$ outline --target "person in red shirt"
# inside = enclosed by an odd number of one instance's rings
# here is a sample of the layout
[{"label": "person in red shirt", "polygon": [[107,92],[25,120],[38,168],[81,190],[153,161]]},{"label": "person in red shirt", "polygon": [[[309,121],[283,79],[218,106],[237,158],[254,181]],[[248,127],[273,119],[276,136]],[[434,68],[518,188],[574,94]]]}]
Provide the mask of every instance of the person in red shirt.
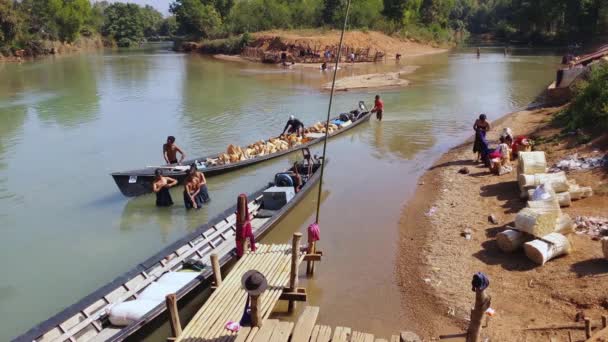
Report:
[{"label": "person in red shirt", "polygon": [[375,111],[376,115],[376,118],[380,121],[382,120],[383,112],[384,105],[382,100],[381,100],[379,95],[376,95],[375,98],[374,107],[371,111],[373,114]]}]

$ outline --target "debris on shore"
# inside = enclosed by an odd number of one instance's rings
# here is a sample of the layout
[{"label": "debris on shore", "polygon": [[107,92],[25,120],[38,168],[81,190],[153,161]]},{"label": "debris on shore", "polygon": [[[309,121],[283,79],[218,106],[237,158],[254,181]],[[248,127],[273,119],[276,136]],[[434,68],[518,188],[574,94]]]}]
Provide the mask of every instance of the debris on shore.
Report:
[{"label": "debris on shore", "polygon": [[603,156],[591,157],[579,157],[578,152],[561,160],[557,162],[554,166],[550,168],[549,172],[568,171],[573,171],[588,170],[597,168],[602,167],[608,167],[608,154]]}]

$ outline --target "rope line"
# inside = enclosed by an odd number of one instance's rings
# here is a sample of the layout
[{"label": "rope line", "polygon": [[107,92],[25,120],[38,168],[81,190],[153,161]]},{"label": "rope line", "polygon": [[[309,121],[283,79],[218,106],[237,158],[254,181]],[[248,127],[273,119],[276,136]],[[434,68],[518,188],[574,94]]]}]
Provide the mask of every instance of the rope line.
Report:
[{"label": "rope line", "polygon": [[338,67],[341,56],[344,35],[347,25],[348,16],[351,3],[351,0],[348,0],[347,3],[346,12],[343,25],[339,42],[337,57],[335,63],[330,95],[328,108],[326,122],[326,130],[324,139],[323,150],[323,162],[321,165],[321,172],[318,192],[317,201],[316,216],[315,223],[319,224],[320,207],[321,201],[321,197],[325,164],[325,160],[327,146],[328,136],[328,132],[330,116],[333,100],[335,88],[335,84]]}]

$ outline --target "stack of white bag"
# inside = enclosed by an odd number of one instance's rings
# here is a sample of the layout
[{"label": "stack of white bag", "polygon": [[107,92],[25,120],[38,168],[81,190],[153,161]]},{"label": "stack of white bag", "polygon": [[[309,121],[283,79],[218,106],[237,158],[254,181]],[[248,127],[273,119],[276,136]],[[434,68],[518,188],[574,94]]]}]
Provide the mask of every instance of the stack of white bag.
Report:
[{"label": "stack of white bag", "polygon": [[526,207],[519,212],[515,219],[515,228],[503,231],[497,235],[497,242],[500,249],[506,252],[511,252],[523,247],[527,256],[537,264],[542,265],[553,258],[570,252],[572,247],[567,235],[574,231],[574,223],[568,214],[562,213],[556,193],[548,183],[537,187]]},{"label": "stack of white bag", "polygon": [[537,186],[549,183],[556,194],[559,203],[561,207],[566,207],[571,205],[571,200],[576,200],[592,196],[592,188],[579,186],[574,180],[567,180],[565,172],[546,173],[547,167],[545,153],[541,151],[534,152],[520,152],[518,159],[518,181],[521,197],[523,199],[529,198]]},{"label": "stack of white bag", "polygon": [[570,253],[572,245],[568,237],[569,234],[573,233],[575,224],[571,217],[561,211],[561,207],[571,206],[571,200],[581,199],[592,195],[591,187],[581,187],[572,180],[567,180],[565,172],[546,173],[547,167],[545,154],[541,151],[535,152],[520,152],[518,160],[518,183],[522,198],[529,198],[527,206],[518,213],[515,219],[515,227],[506,230],[498,234],[496,238],[499,248],[506,252],[513,252],[523,246],[526,256],[539,265],[543,265],[551,259],[561,255]]},{"label": "stack of white bag", "polygon": [[157,281],[149,285],[133,300],[124,302],[114,305],[108,309],[108,316],[111,323],[116,326],[126,326],[140,319],[157,306],[165,301],[165,297],[169,294],[178,292],[182,288],[197,277],[201,273],[195,272],[188,272],[169,272],[160,277]]}]

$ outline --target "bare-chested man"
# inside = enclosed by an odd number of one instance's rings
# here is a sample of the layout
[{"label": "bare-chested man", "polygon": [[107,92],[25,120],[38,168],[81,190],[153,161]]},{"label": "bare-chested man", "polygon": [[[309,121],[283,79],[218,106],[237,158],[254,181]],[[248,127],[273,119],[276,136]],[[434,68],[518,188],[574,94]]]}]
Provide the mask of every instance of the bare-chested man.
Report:
[{"label": "bare-chested man", "polygon": [[[166,143],[163,146],[163,157],[167,164],[174,164],[181,163],[185,158],[185,154],[175,143],[175,136],[169,136]],[[179,153],[180,157],[179,162],[177,158],[177,153]]]}]

